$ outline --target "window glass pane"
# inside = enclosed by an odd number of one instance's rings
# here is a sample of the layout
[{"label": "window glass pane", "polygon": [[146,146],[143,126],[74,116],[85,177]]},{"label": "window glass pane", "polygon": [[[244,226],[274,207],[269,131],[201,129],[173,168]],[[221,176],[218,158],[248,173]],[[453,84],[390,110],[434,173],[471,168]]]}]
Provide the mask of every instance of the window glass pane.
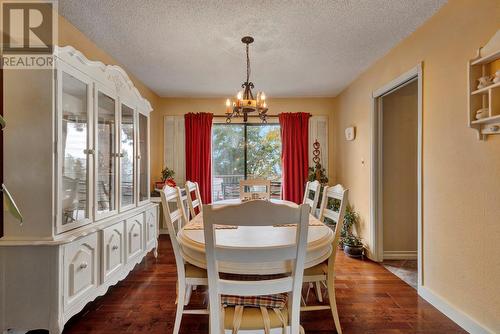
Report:
[{"label": "window glass pane", "polygon": [[134,110],[122,104],[121,115],[121,132],[120,136],[121,140],[121,151],[120,160],[121,164],[120,166],[121,172],[120,176],[121,184],[120,183],[121,191],[121,207],[134,204]]},{"label": "window glass pane", "polygon": [[141,201],[145,200],[149,198],[148,189],[148,170],[147,172],[148,164],[148,144],[147,121],[147,117],[139,113],[139,152],[140,158],[139,162],[140,166],[140,181],[139,179],[140,185],[139,200]]},{"label": "window glass pane", "polygon": [[87,162],[87,155],[85,151],[87,148],[88,126],[87,99],[87,85],[73,77],[63,72],[62,77],[62,160],[62,187],[61,191],[62,199],[62,224],[65,225],[89,217],[88,212],[88,202],[87,191],[88,187]]},{"label": "window glass pane", "polygon": [[[281,168],[281,147],[280,126],[277,124],[270,124],[254,125],[248,124],[247,129],[247,179],[263,179],[271,181],[271,198],[281,198],[281,179],[282,175]],[[265,186],[264,189],[259,191],[265,191]]]},{"label": "window glass pane", "polygon": [[225,199],[239,198],[239,181],[244,179],[244,125],[240,124],[214,124],[212,132],[212,202]]},{"label": "window glass pane", "polygon": [[[265,179],[271,181],[271,197],[280,199],[281,193],[281,145],[280,128],[278,124],[214,124],[212,135],[212,166],[213,171],[212,182],[212,197],[213,201],[226,199],[239,198],[239,181],[243,179]],[[264,189],[252,189],[252,191],[265,191],[265,186]],[[245,145],[245,128],[246,130],[246,148]]]},{"label": "window glass pane", "polygon": [[111,211],[116,209],[115,192],[115,161],[114,154],[116,153],[115,144],[116,137],[115,128],[115,100],[99,91],[98,96],[97,131],[97,181],[96,179],[97,187],[96,195],[97,197],[97,212],[102,213]]}]

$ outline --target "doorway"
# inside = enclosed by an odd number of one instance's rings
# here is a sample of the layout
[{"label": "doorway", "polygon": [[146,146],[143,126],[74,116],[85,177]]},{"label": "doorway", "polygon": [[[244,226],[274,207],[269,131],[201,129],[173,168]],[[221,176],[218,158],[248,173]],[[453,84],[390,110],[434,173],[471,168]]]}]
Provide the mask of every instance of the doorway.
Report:
[{"label": "doorway", "polygon": [[421,161],[422,154],[421,135],[422,128],[421,95],[421,66],[417,67],[380,89],[373,94],[374,105],[373,130],[373,153],[374,163],[372,167],[372,238],[375,260],[380,262],[390,271],[416,289],[422,284],[421,253]]}]

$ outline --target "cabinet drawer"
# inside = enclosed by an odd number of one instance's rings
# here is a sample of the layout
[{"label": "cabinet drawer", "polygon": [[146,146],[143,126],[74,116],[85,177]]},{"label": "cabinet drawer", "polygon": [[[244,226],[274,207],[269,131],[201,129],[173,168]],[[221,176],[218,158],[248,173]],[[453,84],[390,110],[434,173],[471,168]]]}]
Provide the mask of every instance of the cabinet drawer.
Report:
[{"label": "cabinet drawer", "polygon": [[65,309],[80,301],[85,299],[87,293],[98,286],[98,282],[99,254],[98,250],[97,233],[84,237],[64,246],[64,305]]},{"label": "cabinet drawer", "polygon": [[155,207],[150,209],[145,212],[146,243],[146,247],[149,249],[150,246],[155,243],[155,241],[157,237],[157,207]]},{"label": "cabinet drawer", "polygon": [[126,257],[127,261],[131,260],[142,253],[144,248],[144,227],[143,229],[144,221],[144,214],[142,213],[138,215],[133,217],[126,220]]},{"label": "cabinet drawer", "polygon": [[102,277],[103,282],[107,280],[111,276],[122,268],[125,263],[125,222],[120,222],[102,230]]}]

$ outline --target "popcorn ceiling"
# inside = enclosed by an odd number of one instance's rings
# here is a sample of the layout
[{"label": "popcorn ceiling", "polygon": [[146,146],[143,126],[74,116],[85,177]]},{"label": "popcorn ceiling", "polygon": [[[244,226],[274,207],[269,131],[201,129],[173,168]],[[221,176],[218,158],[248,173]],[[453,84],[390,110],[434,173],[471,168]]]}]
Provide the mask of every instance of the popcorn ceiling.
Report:
[{"label": "popcorn ceiling", "polygon": [[251,76],[256,91],[264,90],[271,97],[335,96],[367,68],[426,21],[444,4],[445,0],[331,0],[289,1],[225,0],[213,1],[187,0],[181,1],[97,0],[59,0],[59,12],[105,51],[124,65],[127,71],[135,76],[162,97],[224,97],[235,94],[245,77],[245,61],[244,46],[240,40],[245,34],[256,38],[250,49],[252,71]]}]

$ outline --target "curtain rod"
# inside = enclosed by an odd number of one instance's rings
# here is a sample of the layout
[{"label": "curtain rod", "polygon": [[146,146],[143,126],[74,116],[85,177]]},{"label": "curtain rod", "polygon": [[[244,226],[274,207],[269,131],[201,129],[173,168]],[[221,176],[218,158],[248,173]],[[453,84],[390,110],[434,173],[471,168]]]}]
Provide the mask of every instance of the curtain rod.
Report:
[{"label": "curtain rod", "polygon": [[[213,117],[220,118],[227,118],[227,115],[221,114],[213,114]],[[280,116],[278,115],[266,115],[266,117],[271,118],[277,118]],[[261,118],[257,115],[248,115],[249,118]],[[243,117],[242,115],[241,117]]]}]

